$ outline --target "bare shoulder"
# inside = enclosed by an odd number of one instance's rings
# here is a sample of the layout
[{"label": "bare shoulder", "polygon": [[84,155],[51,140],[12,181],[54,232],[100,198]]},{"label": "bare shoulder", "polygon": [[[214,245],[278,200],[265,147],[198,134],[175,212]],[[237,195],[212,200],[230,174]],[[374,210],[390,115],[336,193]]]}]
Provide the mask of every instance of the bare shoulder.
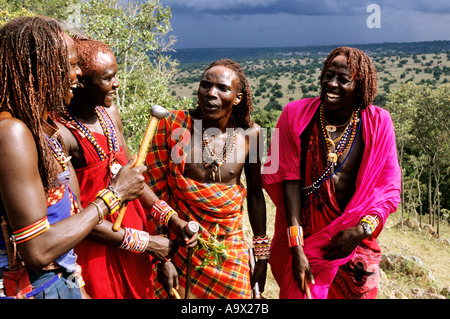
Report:
[{"label": "bare shoulder", "polygon": [[34,145],[34,139],[31,132],[24,122],[12,117],[0,117],[0,130],[3,134],[0,134],[0,149],[6,151],[10,147],[20,147],[20,145],[27,144],[31,141]]}]

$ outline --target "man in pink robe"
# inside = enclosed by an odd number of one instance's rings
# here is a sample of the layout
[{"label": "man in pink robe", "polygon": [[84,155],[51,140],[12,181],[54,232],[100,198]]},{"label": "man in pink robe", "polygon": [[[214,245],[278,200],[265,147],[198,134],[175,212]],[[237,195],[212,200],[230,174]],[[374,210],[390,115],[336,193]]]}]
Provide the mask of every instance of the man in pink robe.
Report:
[{"label": "man in pink robe", "polygon": [[[263,172],[263,185],[277,208],[274,237],[272,241],[270,262],[273,274],[280,287],[280,298],[305,298],[308,285],[312,298],[375,298],[377,289],[378,263],[374,258],[364,271],[375,276],[365,276],[363,283],[360,278],[337,278],[351,264],[356,265],[380,251],[375,239],[382,229],[389,214],[396,211],[400,198],[401,175],[397,157],[394,128],[389,113],[383,109],[371,104],[376,93],[376,72],[370,59],[359,50],[351,48],[336,48],[328,57],[321,75],[322,92],[320,98],[305,99],[289,103],[284,109],[277,124]],[[328,175],[321,179],[322,168],[327,168],[330,150],[323,135],[338,144],[345,137],[346,122],[356,111],[355,132]],[[293,226],[303,226],[305,234],[304,247],[289,247],[287,228]],[[360,222],[367,215],[374,217],[379,225],[368,237]],[[304,194],[310,181],[317,181],[311,194]],[[325,131],[321,119],[327,126],[332,125],[333,134]],[[312,158],[315,147],[320,159]],[[358,291],[358,285],[365,286],[364,291]],[[302,253],[307,261],[302,266]]]}]

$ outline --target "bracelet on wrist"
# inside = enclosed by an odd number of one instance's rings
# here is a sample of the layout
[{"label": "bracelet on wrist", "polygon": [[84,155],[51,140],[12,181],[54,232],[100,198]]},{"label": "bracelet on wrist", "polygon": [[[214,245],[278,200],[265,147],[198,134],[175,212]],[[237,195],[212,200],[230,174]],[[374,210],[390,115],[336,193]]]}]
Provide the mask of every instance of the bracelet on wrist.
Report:
[{"label": "bracelet on wrist", "polygon": [[119,247],[122,249],[138,253],[144,253],[148,245],[150,237],[147,232],[134,229],[125,227],[125,234],[122,242]]},{"label": "bracelet on wrist", "polygon": [[301,226],[289,226],[287,230],[288,242],[289,248],[300,246],[304,246],[303,231],[303,230]]},{"label": "bracelet on wrist", "polygon": [[159,223],[164,225],[168,227],[168,224],[171,217],[175,215],[178,215],[176,211],[164,201],[162,200],[158,200],[152,207],[151,212],[151,216],[157,220],[159,221]]},{"label": "bracelet on wrist", "polygon": [[94,205],[95,206],[96,206],[98,217],[99,220],[97,224],[101,224],[102,223],[104,219],[104,215],[103,211],[99,205],[94,201],[90,203]]},{"label": "bracelet on wrist", "polygon": [[270,255],[270,240],[268,236],[266,235],[262,235],[258,236],[253,236],[254,255],[258,260],[262,260],[269,259]]},{"label": "bracelet on wrist", "polygon": [[378,226],[379,224],[379,220],[377,215],[366,215],[361,219],[359,223],[363,228],[365,235],[368,236],[372,235],[372,234]]},{"label": "bracelet on wrist", "polygon": [[120,197],[116,197],[117,193],[116,191],[113,192],[110,188],[106,188],[101,190],[97,193],[96,198],[99,198],[103,200],[107,206],[109,210],[109,215],[113,214],[119,210],[120,206]]}]

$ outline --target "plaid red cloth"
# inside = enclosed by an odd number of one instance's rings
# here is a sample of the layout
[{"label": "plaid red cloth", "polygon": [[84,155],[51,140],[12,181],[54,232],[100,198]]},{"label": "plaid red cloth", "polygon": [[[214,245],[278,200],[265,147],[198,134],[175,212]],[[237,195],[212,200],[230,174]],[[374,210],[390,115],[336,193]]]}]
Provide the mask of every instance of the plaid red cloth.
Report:
[{"label": "plaid red cloth", "polygon": [[[216,225],[220,226],[216,239],[229,246],[221,267],[210,265],[196,272],[195,267],[201,264],[205,257],[206,253],[203,249],[194,251],[192,262],[192,273],[191,290],[193,294],[201,298],[217,298],[236,299],[251,298],[251,293],[248,260],[248,255],[243,238],[242,220],[243,212],[243,202],[246,195],[245,187],[238,185],[229,185],[205,183],[201,183],[183,176],[185,164],[185,156],[190,140],[191,117],[187,111],[171,111],[165,119],[160,121],[146,158],[146,163],[148,170],[145,175],[148,183],[159,198],[163,199],[177,211],[180,217],[188,221],[194,220],[200,224],[199,235],[205,239],[210,238],[211,234],[215,235]],[[187,252],[185,248],[181,247],[172,260],[180,275],[180,284],[185,287]],[[165,297],[164,289],[159,288],[155,290],[156,297]],[[161,226],[151,220],[149,227],[155,229]],[[160,285],[155,282],[155,286]]]}]

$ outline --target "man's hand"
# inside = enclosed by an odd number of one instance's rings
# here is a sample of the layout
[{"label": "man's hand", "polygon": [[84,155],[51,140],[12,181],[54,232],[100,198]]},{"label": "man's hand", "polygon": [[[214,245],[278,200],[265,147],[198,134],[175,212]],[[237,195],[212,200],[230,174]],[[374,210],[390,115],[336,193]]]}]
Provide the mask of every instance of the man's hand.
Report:
[{"label": "man's hand", "polygon": [[266,280],[267,268],[268,259],[263,259],[265,260],[257,260],[251,279],[251,287],[254,287],[255,283],[258,283],[261,294],[264,290]]},{"label": "man's hand", "polygon": [[175,297],[173,293],[172,288],[179,289],[178,274],[175,267],[172,263],[173,262],[167,261],[169,262],[165,262],[158,264],[157,269],[157,279],[161,284],[167,293],[171,298]]},{"label": "man's hand", "polygon": [[187,222],[180,218],[176,215],[175,215],[170,218],[169,223],[169,228],[177,237],[180,241],[180,245],[189,248],[193,248],[197,246],[198,240],[198,234],[196,233],[191,237],[190,235],[186,233],[185,228],[188,222]]},{"label": "man's hand", "polygon": [[323,247],[322,250],[326,252],[323,256],[325,259],[330,260],[340,259],[348,256],[361,242],[361,241],[367,237],[364,231],[362,226],[358,224],[357,226],[343,230],[330,239],[330,243]]},{"label": "man's hand", "polygon": [[299,288],[302,292],[306,294],[307,289],[307,285],[310,283],[314,284],[314,278],[310,267],[309,262],[305,254],[304,254],[302,246],[291,247],[292,259],[292,270],[294,279],[297,281]]},{"label": "man's hand", "polygon": [[156,236],[151,236],[146,250],[154,257],[158,260],[164,260],[172,258],[175,253],[177,252],[178,248],[178,244],[172,241],[166,237],[161,235],[154,235]]}]

